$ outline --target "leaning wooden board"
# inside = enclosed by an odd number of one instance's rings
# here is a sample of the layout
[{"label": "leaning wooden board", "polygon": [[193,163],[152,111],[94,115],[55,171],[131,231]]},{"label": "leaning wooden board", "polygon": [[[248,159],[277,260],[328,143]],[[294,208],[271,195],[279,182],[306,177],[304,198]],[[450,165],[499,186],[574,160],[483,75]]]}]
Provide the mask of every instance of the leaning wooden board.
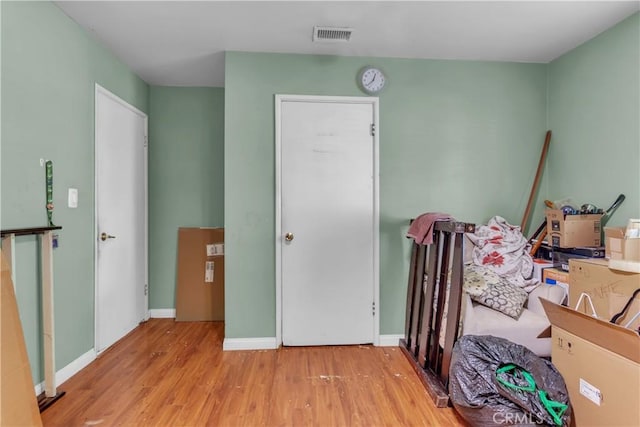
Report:
[{"label": "leaning wooden board", "polygon": [[21,324],[10,269],[4,257],[0,251],[1,263],[1,313],[0,382],[0,426],[41,426],[42,424],[36,398]]}]

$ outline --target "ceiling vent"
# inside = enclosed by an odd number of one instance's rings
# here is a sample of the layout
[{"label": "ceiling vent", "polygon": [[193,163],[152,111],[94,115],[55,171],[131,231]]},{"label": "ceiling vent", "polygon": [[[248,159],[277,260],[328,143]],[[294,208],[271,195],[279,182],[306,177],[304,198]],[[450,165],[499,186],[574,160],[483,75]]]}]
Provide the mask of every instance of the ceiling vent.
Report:
[{"label": "ceiling vent", "polygon": [[313,33],[313,42],[348,42],[350,39],[354,29],[349,28],[327,27],[315,26]]}]

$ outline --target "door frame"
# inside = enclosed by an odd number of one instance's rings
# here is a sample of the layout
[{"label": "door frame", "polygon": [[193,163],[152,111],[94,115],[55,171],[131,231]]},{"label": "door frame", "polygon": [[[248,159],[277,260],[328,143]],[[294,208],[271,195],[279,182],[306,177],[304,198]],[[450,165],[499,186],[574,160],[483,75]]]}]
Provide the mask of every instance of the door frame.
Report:
[{"label": "door frame", "polygon": [[373,295],[375,307],[375,315],[373,319],[373,344],[377,346],[380,344],[379,335],[380,324],[379,281],[379,98],[373,97],[298,95],[276,94],[275,99],[275,215],[275,252],[276,294],[276,347],[282,345],[282,251],[283,247],[282,234],[282,172],[281,168],[282,140],[282,131],[281,127],[282,111],[281,107],[283,102],[295,102],[367,104],[373,106],[373,120],[375,126],[373,152],[373,222],[372,239],[373,277]]},{"label": "door frame", "polygon": [[148,115],[108,90],[95,82],[94,109],[94,218],[94,293],[94,349],[98,355],[103,351],[98,351],[98,310],[99,312],[98,289],[99,284],[98,277],[98,248],[99,242],[97,237],[99,232],[98,227],[98,151],[97,142],[98,134],[97,130],[98,112],[98,99],[99,95],[104,95],[137,115],[143,118],[144,126],[143,171],[144,211],[143,215],[144,229],[144,287],[143,291],[144,295],[144,304],[143,321],[149,320],[148,271],[149,262],[148,249],[148,134]]}]

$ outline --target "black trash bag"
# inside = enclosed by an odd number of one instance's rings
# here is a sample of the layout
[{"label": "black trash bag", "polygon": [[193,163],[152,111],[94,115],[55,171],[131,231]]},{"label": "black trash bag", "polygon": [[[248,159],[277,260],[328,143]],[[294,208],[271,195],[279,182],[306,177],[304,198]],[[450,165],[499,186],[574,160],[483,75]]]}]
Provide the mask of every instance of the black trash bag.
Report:
[{"label": "black trash bag", "polygon": [[449,374],[449,394],[453,405],[463,418],[473,426],[532,425],[569,426],[571,419],[571,407],[568,392],[563,378],[552,363],[540,357],[525,347],[502,338],[491,336],[480,336],[468,335],[460,338],[454,345]]}]

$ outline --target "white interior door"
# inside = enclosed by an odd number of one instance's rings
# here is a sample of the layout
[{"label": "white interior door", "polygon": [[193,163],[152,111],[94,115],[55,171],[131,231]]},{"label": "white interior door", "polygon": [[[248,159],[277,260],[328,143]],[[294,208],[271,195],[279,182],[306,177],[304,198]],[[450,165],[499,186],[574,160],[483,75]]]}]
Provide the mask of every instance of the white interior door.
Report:
[{"label": "white interior door", "polygon": [[280,103],[280,218],[279,245],[281,266],[282,328],[282,341],[284,345],[326,345],[372,343],[376,332],[375,299],[377,272],[376,258],[377,208],[375,179],[376,140],[371,130],[376,118],[376,106],[369,97],[357,102],[332,98],[325,100],[319,97],[312,100],[288,100]]},{"label": "white interior door", "polygon": [[102,352],[133,329],[146,317],[147,307],[147,189],[147,152],[146,145],[147,119],[146,115],[104,89],[96,85],[95,125],[96,187],[96,352]]}]

